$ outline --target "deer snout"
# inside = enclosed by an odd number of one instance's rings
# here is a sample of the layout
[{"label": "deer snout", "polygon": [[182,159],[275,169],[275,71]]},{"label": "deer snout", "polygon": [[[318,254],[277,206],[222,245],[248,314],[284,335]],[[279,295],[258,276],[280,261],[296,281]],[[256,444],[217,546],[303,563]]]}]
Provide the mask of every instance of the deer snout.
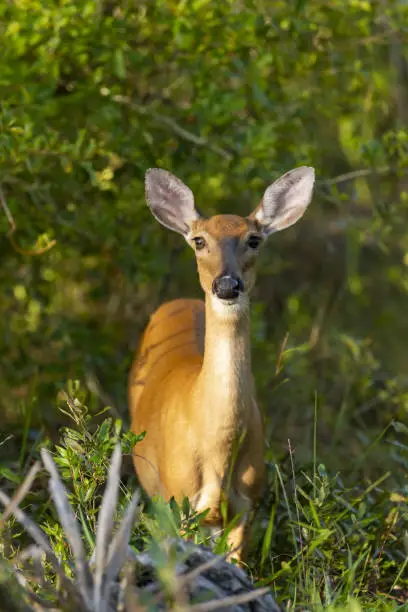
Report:
[{"label": "deer snout", "polygon": [[212,286],[212,290],[215,295],[220,299],[226,300],[235,299],[239,296],[240,292],[244,291],[244,286],[242,280],[238,278],[229,275],[225,275],[216,278],[213,282]]}]

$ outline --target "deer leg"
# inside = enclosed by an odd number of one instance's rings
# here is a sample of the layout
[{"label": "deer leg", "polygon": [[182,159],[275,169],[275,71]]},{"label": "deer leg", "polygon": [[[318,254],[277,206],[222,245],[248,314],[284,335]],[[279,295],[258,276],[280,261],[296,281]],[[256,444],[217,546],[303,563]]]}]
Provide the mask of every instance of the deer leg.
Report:
[{"label": "deer leg", "polygon": [[244,516],[241,520],[235,527],[233,527],[228,535],[227,540],[230,550],[227,556],[227,561],[231,562],[234,558],[238,563],[238,565],[242,565],[242,562],[245,556],[246,543],[248,532],[248,526],[247,515],[246,512]]}]

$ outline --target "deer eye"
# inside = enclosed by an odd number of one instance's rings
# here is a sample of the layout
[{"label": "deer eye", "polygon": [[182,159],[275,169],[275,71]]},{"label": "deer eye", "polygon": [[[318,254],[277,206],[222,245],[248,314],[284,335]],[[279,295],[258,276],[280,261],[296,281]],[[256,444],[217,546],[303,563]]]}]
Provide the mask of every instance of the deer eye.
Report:
[{"label": "deer eye", "polygon": [[259,236],[255,235],[250,235],[247,240],[247,246],[252,249],[257,249],[260,245],[262,240]]},{"label": "deer eye", "polygon": [[195,237],[192,239],[195,245],[196,250],[201,250],[206,246],[206,242],[204,238],[199,236],[197,237]]}]

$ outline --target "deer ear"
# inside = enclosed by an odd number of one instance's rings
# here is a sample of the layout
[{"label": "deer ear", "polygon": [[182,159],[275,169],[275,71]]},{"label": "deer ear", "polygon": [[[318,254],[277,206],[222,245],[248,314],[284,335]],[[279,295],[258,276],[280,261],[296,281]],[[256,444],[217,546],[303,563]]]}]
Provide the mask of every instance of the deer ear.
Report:
[{"label": "deer ear", "polygon": [[311,200],[315,177],[314,168],[303,166],[287,172],[267,188],[263,197],[259,205],[249,217],[255,219],[260,225],[265,236],[289,227],[298,221],[303,215]]},{"label": "deer ear", "polygon": [[190,232],[192,223],[200,217],[195,207],[193,193],[186,185],[175,176],[169,172],[161,169],[150,169],[146,171],[145,180],[145,189],[147,202],[150,209],[155,218],[164,226],[177,232],[185,236]]}]

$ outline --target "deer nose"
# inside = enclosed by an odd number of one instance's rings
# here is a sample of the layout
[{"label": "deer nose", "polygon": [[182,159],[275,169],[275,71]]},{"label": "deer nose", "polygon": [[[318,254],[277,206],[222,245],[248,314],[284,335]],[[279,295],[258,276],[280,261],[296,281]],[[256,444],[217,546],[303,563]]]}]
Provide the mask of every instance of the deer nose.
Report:
[{"label": "deer nose", "polygon": [[241,279],[237,278],[227,275],[218,277],[213,281],[212,288],[213,293],[220,299],[234,299],[238,297],[240,292],[244,289],[243,283]]}]

